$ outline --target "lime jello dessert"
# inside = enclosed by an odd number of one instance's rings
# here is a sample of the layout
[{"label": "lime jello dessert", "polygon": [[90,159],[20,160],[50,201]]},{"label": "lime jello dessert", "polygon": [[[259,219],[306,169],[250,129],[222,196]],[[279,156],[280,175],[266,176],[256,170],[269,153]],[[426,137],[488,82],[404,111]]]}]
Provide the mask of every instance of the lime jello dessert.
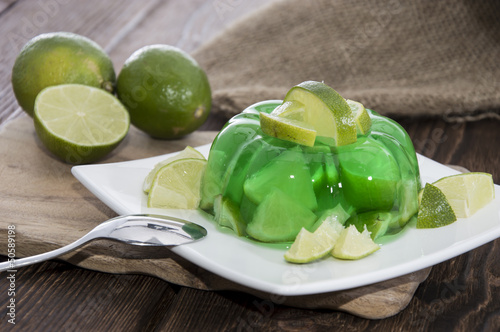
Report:
[{"label": "lime jello dessert", "polygon": [[354,224],[361,232],[366,226],[374,238],[399,230],[417,213],[420,182],[418,163],[413,145],[407,133],[398,123],[371,110],[366,109],[359,103],[347,101],[331,88],[322,83],[309,81],[300,84],[290,90],[283,101],[263,101],[251,106],[229,120],[212,144],[205,173],[202,181],[200,207],[213,214],[217,224],[233,229],[238,235],[265,242],[292,242],[302,228],[313,230],[327,217],[333,215],[344,224]]}]

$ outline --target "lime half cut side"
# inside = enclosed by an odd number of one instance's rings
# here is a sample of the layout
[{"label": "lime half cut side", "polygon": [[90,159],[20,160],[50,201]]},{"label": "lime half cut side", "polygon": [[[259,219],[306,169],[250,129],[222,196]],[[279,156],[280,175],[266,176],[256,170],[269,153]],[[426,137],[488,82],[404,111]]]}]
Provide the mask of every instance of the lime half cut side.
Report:
[{"label": "lime half cut side", "polygon": [[284,99],[284,103],[292,101],[300,102],[305,108],[304,117],[302,121],[308,123],[316,131],[318,136],[333,138],[338,146],[346,145],[356,142],[357,138],[357,133],[355,120],[352,112],[346,101],[341,95],[331,88],[323,83],[314,81],[306,81],[290,89]]},{"label": "lime half cut side", "polygon": [[49,87],[41,91],[35,100],[34,121],[36,131],[43,144],[53,153],[65,162],[73,164],[81,164],[90,163],[102,158],[110,152],[121,142],[128,132],[130,123],[129,114],[120,102],[113,95],[100,89],[88,86],[76,84],[66,84]]}]

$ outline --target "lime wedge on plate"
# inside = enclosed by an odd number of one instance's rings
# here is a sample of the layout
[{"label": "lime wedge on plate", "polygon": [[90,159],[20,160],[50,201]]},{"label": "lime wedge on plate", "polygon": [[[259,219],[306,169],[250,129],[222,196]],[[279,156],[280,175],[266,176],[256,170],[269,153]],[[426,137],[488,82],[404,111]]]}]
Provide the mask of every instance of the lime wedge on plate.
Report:
[{"label": "lime wedge on plate", "polygon": [[336,258],[348,260],[355,260],[363,258],[371,254],[380,249],[380,246],[373,241],[369,233],[365,228],[363,232],[359,232],[354,225],[348,225],[341,233],[332,251],[332,255]]},{"label": "lime wedge on plate", "polygon": [[417,228],[435,228],[451,224],[457,220],[456,216],[447,198],[439,188],[431,184],[427,183],[424,188],[422,194],[422,198],[417,217]]},{"label": "lime wedge on plate", "polygon": [[173,209],[197,209],[200,199],[200,188],[201,178],[204,172],[207,161],[203,159],[192,158],[176,160],[160,168],[156,174],[148,196],[148,207],[154,208]]},{"label": "lime wedge on plate", "polygon": [[290,249],[286,252],[284,256],[287,261],[294,263],[308,263],[326,256],[332,251],[343,228],[342,224],[338,220],[332,219],[327,219],[312,233],[304,228],[301,229]]},{"label": "lime wedge on plate", "polygon": [[108,154],[121,142],[128,132],[130,121],[128,112],[114,96],[104,90],[88,86],[76,84],[65,84],[46,88],[39,93],[35,101],[34,123],[37,134],[44,145],[53,153],[65,162],[73,164],[82,164],[94,162]]},{"label": "lime wedge on plate", "polygon": [[494,185],[491,174],[478,172],[472,172],[445,177],[433,183],[433,185],[441,190],[446,197],[453,210],[458,218],[466,218],[473,215],[477,211],[493,200],[495,197],[495,192]]},{"label": "lime wedge on plate", "polygon": [[191,158],[200,159],[206,159],[200,152],[193,148],[188,145],[184,150],[175,155],[164,160],[156,164],[152,170],[148,174],[143,183],[143,191],[147,194],[150,189],[156,174],[160,168],[176,160],[183,159]]}]

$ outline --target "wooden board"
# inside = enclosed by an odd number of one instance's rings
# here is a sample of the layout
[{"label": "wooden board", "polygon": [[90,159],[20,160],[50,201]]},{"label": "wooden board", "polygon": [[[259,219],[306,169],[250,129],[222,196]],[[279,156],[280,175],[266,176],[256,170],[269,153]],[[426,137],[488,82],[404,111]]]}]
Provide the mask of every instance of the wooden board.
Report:
[{"label": "wooden board", "polygon": [[[37,139],[31,118],[23,116],[11,121],[0,129],[0,247],[6,247],[6,233],[8,225],[16,225],[16,252],[19,258],[59,248],[78,239],[101,222],[117,215],[96,198],[71,175],[71,166],[58,161],[49,154]],[[137,248],[105,240],[98,240],[60,258],[65,261],[84,268],[111,273],[137,273],[151,275],[178,285],[205,290],[234,290],[246,292],[276,303],[305,308],[319,308],[344,311],[366,318],[378,319],[395,315],[407,306],[419,284],[427,278],[430,268],[387,281],[368,286],[337,292],[306,296],[283,297],[265,293],[234,283],[211,273],[179,257],[167,249],[146,253]],[[131,127],[131,132],[117,150],[101,162],[117,162],[149,157],[181,150],[187,145],[197,146],[211,142],[217,132],[198,131],[181,140],[173,141],[154,140]]]}]

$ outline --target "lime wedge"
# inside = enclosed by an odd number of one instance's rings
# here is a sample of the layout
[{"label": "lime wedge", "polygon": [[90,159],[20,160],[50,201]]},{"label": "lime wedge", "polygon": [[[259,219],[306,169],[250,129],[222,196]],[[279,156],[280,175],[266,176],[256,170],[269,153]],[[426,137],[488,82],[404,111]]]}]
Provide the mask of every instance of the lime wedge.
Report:
[{"label": "lime wedge", "polygon": [[44,145],[54,154],[67,163],[76,164],[90,163],[102,158],[109,153],[121,142],[128,132],[130,122],[128,112],[114,96],[104,90],[88,86],[76,84],[67,84],[48,87],[41,91],[35,100],[34,123],[37,134]]},{"label": "lime wedge", "polygon": [[271,114],[277,116],[286,118],[294,120],[303,121],[305,117],[305,106],[301,102],[295,101],[286,101],[279,106],[271,112]]},{"label": "lime wedge", "polygon": [[333,248],[339,237],[341,233],[344,229],[344,227],[340,221],[335,216],[331,216],[323,221],[319,227],[315,230],[313,234],[327,244]]},{"label": "lime wedge", "polygon": [[346,100],[353,114],[356,125],[358,135],[359,134],[365,135],[369,131],[371,127],[371,119],[365,107],[361,103],[351,100]]},{"label": "lime wedge", "polygon": [[284,102],[295,101],[302,103],[305,107],[304,117],[303,121],[309,124],[316,131],[318,136],[333,138],[338,146],[346,145],[356,142],[357,138],[356,129],[356,124],[351,109],[343,97],[330,87],[320,82],[310,81],[306,81],[290,89],[285,97]]},{"label": "lime wedge", "polygon": [[304,228],[301,229],[290,249],[286,252],[284,256],[287,261],[294,263],[308,263],[326,256],[329,254],[335,245],[343,228],[342,224],[338,220],[332,219],[324,221],[313,234]]},{"label": "lime wedge", "polygon": [[342,231],[331,253],[336,258],[348,260],[355,260],[363,258],[371,254],[380,249],[380,246],[373,241],[368,230],[365,228],[363,232],[359,232],[354,225],[350,225]]},{"label": "lime wedge", "polygon": [[273,115],[262,112],[260,115],[260,123],[262,131],[266,134],[277,138],[308,146],[313,146],[316,138],[316,131],[308,124],[304,122]]},{"label": "lime wedge", "polygon": [[433,185],[440,189],[446,197],[453,210],[458,218],[466,218],[472,215],[495,198],[495,192],[494,185],[491,174],[478,172],[472,172],[445,177],[433,183]]},{"label": "lime wedge", "polygon": [[446,197],[439,188],[431,184],[427,183],[423,190],[421,202],[417,217],[417,228],[435,228],[444,226],[452,223],[457,220],[456,216]]},{"label": "lime wedge", "polygon": [[176,160],[160,168],[156,174],[153,183],[149,192],[147,206],[153,208],[176,209],[197,209],[200,199],[200,188],[201,178],[204,172],[207,160],[194,158]]},{"label": "lime wedge", "polygon": [[150,189],[156,174],[160,168],[176,160],[189,158],[202,159],[206,158],[198,151],[190,146],[187,146],[184,150],[171,157],[168,158],[156,164],[152,170],[148,174],[143,183],[143,191],[147,194]]}]

